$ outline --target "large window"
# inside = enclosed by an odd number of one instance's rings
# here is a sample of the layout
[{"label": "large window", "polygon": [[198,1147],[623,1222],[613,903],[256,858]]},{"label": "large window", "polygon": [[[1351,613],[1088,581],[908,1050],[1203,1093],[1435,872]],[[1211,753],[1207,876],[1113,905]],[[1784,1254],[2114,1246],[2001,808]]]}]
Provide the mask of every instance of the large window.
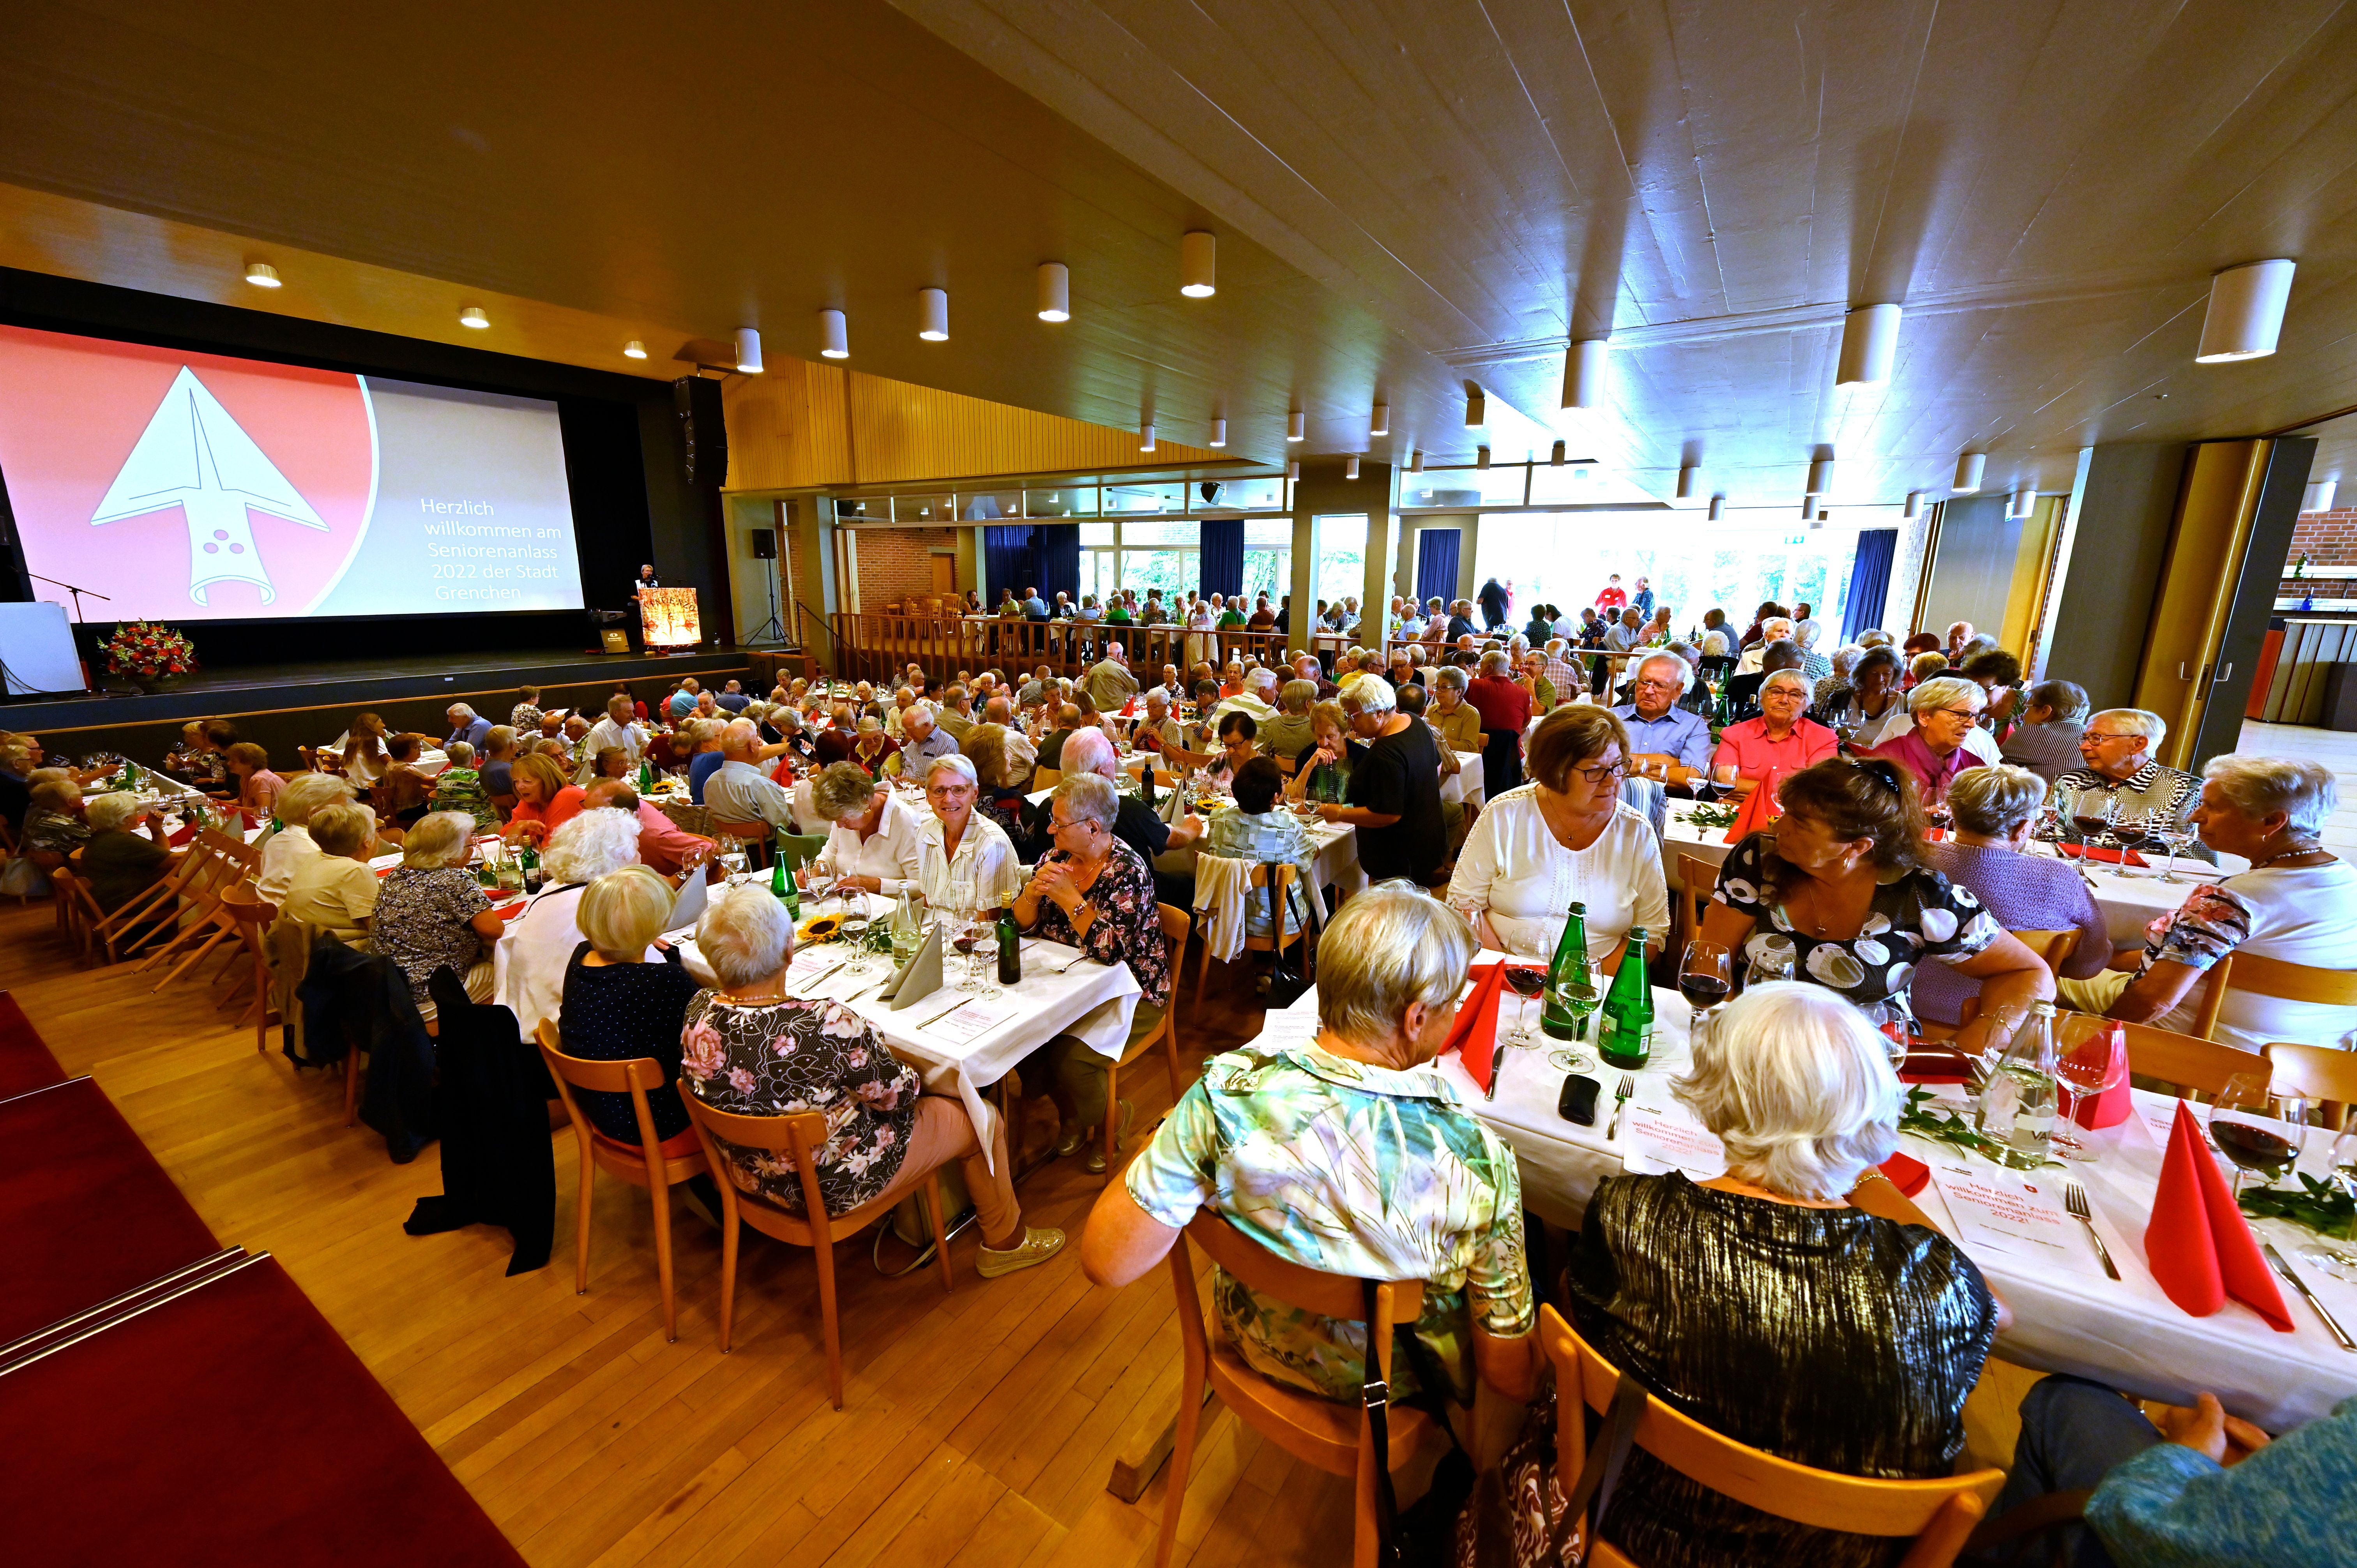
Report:
[{"label": "large window", "polygon": [[1316,596],[1331,604],[1345,597],[1361,597],[1365,585],[1365,558],[1367,519],[1363,513],[1318,516],[1315,521],[1315,540],[1318,557]]},{"label": "large window", "polygon": [[1290,591],[1292,527],[1289,517],[1245,520],[1243,590],[1249,602],[1252,596],[1265,595],[1274,607]]},{"label": "large window", "polygon": [[1576,617],[1579,607],[1593,604],[1612,573],[1633,596],[1639,576],[1649,578],[1656,607],[1672,609],[1674,628],[1681,637],[1699,627],[1705,609],[1721,607],[1740,628],[1761,602],[1773,601],[1790,608],[1804,601],[1826,628],[1816,651],[1830,653],[1841,622],[1860,523],[1832,521],[1814,531],[1791,517],[1736,512],[1716,524],[1693,512],[1488,514],[1480,521],[1474,581],[1499,580],[1512,594],[1513,620],[1520,625],[1535,604],[1551,603]]}]

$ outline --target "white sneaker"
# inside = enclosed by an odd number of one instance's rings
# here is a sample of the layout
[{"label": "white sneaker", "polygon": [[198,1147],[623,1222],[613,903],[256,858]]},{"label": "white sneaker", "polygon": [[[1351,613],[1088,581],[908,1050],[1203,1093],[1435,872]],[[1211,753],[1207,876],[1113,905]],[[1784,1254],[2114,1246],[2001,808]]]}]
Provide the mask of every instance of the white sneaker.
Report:
[{"label": "white sneaker", "polygon": [[979,1250],[977,1271],[984,1279],[995,1278],[1045,1262],[1062,1250],[1066,1240],[1065,1233],[1057,1229],[1027,1227],[1020,1241],[1014,1247],[1003,1250],[993,1249],[985,1245]]}]

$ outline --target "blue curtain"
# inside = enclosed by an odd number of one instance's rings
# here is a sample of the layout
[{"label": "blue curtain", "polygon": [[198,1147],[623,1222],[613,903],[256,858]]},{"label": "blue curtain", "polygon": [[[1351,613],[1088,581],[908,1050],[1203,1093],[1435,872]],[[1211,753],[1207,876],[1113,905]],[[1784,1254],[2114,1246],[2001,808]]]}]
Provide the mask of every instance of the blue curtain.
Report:
[{"label": "blue curtain", "polygon": [[1859,632],[1882,626],[1899,531],[1895,529],[1872,529],[1860,531],[1846,600],[1842,641],[1852,641]]},{"label": "blue curtain", "polygon": [[1243,593],[1244,561],[1244,522],[1241,517],[1207,519],[1200,522],[1200,592],[1206,596],[1215,593],[1232,597]]},{"label": "blue curtain", "polygon": [[1033,524],[986,527],[984,531],[985,573],[991,599],[985,609],[995,608],[1004,593],[1011,591],[1020,598],[1027,587],[1041,585],[1037,537],[1040,530]]},{"label": "blue curtain", "polygon": [[1078,603],[1081,588],[1079,524],[1045,524],[1036,526],[1037,567],[1043,593],[1052,605],[1054,593],[1061,591],[1072,596],[1073,603]]},{"label": "blue curtain", "polygon": [[1446,603],[1456,597],[1461,529],[1426,528],[1418,531],[1416,592],[1419,604],[1437,598]]}]

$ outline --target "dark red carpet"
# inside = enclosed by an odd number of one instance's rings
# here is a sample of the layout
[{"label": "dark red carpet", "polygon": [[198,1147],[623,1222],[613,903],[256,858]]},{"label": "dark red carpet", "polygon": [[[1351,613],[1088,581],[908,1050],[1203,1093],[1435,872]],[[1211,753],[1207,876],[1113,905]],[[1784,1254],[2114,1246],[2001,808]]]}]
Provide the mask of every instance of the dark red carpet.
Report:
[{"label": "dark red carpet", "polygon": [[0,992],[0,1101],[32,1090],[64,1081],[66,1075],[11,993]]}]

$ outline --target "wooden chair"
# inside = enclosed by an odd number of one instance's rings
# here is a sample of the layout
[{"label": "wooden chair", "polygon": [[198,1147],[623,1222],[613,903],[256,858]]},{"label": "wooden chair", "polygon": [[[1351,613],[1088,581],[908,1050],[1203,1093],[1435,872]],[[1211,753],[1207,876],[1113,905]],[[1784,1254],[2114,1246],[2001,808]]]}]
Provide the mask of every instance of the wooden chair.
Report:
[{"label": "wooden chair", "polygon": [[1177,976],[1192,922],[1187,911],[1167,904],[1157,905],[1173,977],[1172,994],[1160,1023],[1149,1032],[1128,1044],[1120,1058],[1106,1065],[1106,1113],[1104,1130],[1104,1156],[1108,1182],[1113,1178],[1118,1154],[1119,1117],[1118,1077],[1121,1070],[1137,1063],[1158,1044],[1164,1047],[1174,1103],[1184,1090],[1183,1068],[1176,1038],[1175,1018],[1178,1001]]},{"label": "wooden chair", "polygon": [[2229,990],[2255,995],[2357,1009],[2357,972],[2324,969],[2249,953],[2231,953],[2215,964],[2209,976],[2210,987],[2196,1019],[2197,1030],[2204,1038],[2214,1038],[2214,1027]]},{"label": "wooden chair", "polygon": [[724,853],[733,845],[744,849],[748,868],[766,868],[769,863],[768,846],[773,832],[766,823],[725,820],[715,816],[711,823],[712,835]]},{"label": "wooden chair", "polygon": [[[710,1170],[701,1140],[683,1153],[657,1139],[647,1093],[663,1089],[663,1069],[651,1057],[616,1061],[586,1059],[563,1053],[556,1021],[544,1018],[536,1026],[534,1036],[575,1131],[580,1157],[576,1223],[576,1294],[587,1294],[595,1171],[599,1168],[650,1192],[666,1339],[676,1341],[676,1311],[671,1229],[670,1186]],[[575,1090],[629,1093],[640,1134],[635,1147],[597,1131],[579,1107]]]},{"label": "wooden chair", "polygon": [[828,841],[827,834],[780,834],[773,843],[779,856],[782,858],[790,875],[817,856]]},{"label": "wooden chair", "polygon": [[1162,755],[1171,770],[1182,779],[1192,770],[1210,767],[1214,760],[1214,753],[1192,751],[1175,746],[1166,746]]},{"label": "wooden chair", "polygon": [[266,1054],[268,1026],[272,998],[264,934],[276,917],[276,906],[264,899],[250,881],[242,881],[224,891],[221,908],[233,924],[239,940],[251,960],[251,978],[254,992],[251,1013],[254,1021],[258,1054]]},{"label": "wooden chair", "polygon": [[[1845,1476],[1787,1461],[1723,1436],[1649,1395],[1634,1433],[1634,1444],[1674,1469],[1731,1499],[1769,1514],[1811,1527],[1912,1541],[1900,1568],[1943,1568],[1952,1563],[2007,1478],[2001,1469],[1917,1480],[1890,1480]],[[1611,1403],[1619,1372],[1585,1342],[1551,1305],[1540,1311],[1540,1346],[1555,1370],[1557,1386],[1557,1480],[1566,1493],[1573,1489],[1587,1458],[1583,1403],[1600,1412]],[[1592,1568],[1637,1568],[1631,1559],[1607,1542],[1598,1541],[1587,1558]]]},{"label": "wooden chair", "polygon": [[105,918],[88,885],[70,866],[60,865],[48,872],[64,936],[73,944],[82,962],[91,962],[94,952],[102,950],[108,965],[120,961],[113,940],[102,930]]},{"label": "wooden chair", "polygon": [[1716,888],[1718,868],[1693,855],[1682,854],[1678,856],[1680,911],[1686,940],[1690,942],[1701,934],[1704,905]]},{"label": "wooden chair", "polygon": [[[812,1249],[818,1274],[823,1333],[827,1359],[829,1393],[834,1409],[843,1407],[843,1373],[833,1243],[889,1217],[898,1200],[877,1199],[839,1216],[828,1213],[819,1190],[813,1152],[828,1138],[824,1116],[814,1111],[769,1118],[715,1112],[691,1093],[683,1078],[676,1087],[689,1113],[722,1199],[723,1255],[721,1283],[720,1337],[724,1355],[731,1348],[740,1222],[772,1238]],[[716,1139],[748,1151],[786,1152],[802,1187],[806,1210],[799,1216],[756,1194],[741,1191],[729,1175]],[[916,1189],[931,1225],[945,1293],[954,1288],[937,1172],[928,1174]]]},{"label": "wooden chair", "polygon": [[2132,1079],[2152,1079],[2162,1090],[2186,1099],[2200,1094],[2217,1095],[2234,1074],[2251,1072],[2256,1068],[2251,1054],[2244,1050],[2148,1025],[2125,1023]]},{"label": "wooden chair", "polygon": [[[1199,1247],[1228,1275],[1260,1295],[1275,1299],[1304,1312],[1341,1321],[1365,1322],[1368,1315],[1361,1280],[1326,1273],[1275,1257],[1208,1209],[1200,1209],[1168,1255],[1182,1340],[1182,1379],[1163,1520],[1155,1559],[1157,1568],[1168,1568],[1177,1534],[1207,1384],[1237,1417],[1283,1451],[1327,1473],[1355,1478],[1353,1568],[1373,1568],[1381,1543],[1375,1539],[1377,1484],[1368,1419],[1362,1406],[1328,1400],[1297,1387],[1275,1382],[1250,1366],[1207,1319],[1188,1242]],[[1426,1288],[1421,1281],[1378,1282],[1367,1343],[1375,1348],[1378,1376],[1391,1381],[1395,1326],[1414,1323],[1421,1314]],[[1389,1457],[1394,1473],[1407,1466],[1426,1444],[1442,1435],[1440,1425],[1424,1410],[1394,1402],[1389,1408]]]},{"label": "wooden chair", "polygon": [[1033,782],[1034,790],[1053,789],[1060,783],[1063,774],[1060,769],[1043,767],[1034,768]]},{"label": "wooden chair", "polygon": [[[1253,863],[1246,897],[1247,906],[1265,899],[1274,873],[1278,913],[1278,928],[1271,935],[1254,936],[1247,933],[1243,940],[1243,952],[1274,951],[1280,953],[1305,940],[1307,933],[1304,928],[1286,929],[1290,924],[1290,894],[1300,875],[1297,866],[1286,863]],[[1200,1009],[1211,958],[1210,940],[1207,936],[1199,964],[1196,1006]],[[1178,950],[1183,951],[1186,928],[1181,926]],[[1248,929],[1250,909],[1244,911]],[[1168,918],[1166,913],[1165,925],[1168,932]]]},{"label": "wooden chair", "polygon": [[2076,928],[2067,929],[2021,930],[2010,933],[2030,949],[2059,980],[2063,964],[2069,963],[2082,934]]},{"label": "wooden chair", "polygon": [[2269,1065],[2274,1095],[2300,1095],[2311,1101],[2311,1112],[2319,1122],[2337,1131],[2346,1124],[2350,1106],[2357,1101],[2357,1053],[2337,1047],[2278,1042],[2267,1045],[2262,1053]]}]

